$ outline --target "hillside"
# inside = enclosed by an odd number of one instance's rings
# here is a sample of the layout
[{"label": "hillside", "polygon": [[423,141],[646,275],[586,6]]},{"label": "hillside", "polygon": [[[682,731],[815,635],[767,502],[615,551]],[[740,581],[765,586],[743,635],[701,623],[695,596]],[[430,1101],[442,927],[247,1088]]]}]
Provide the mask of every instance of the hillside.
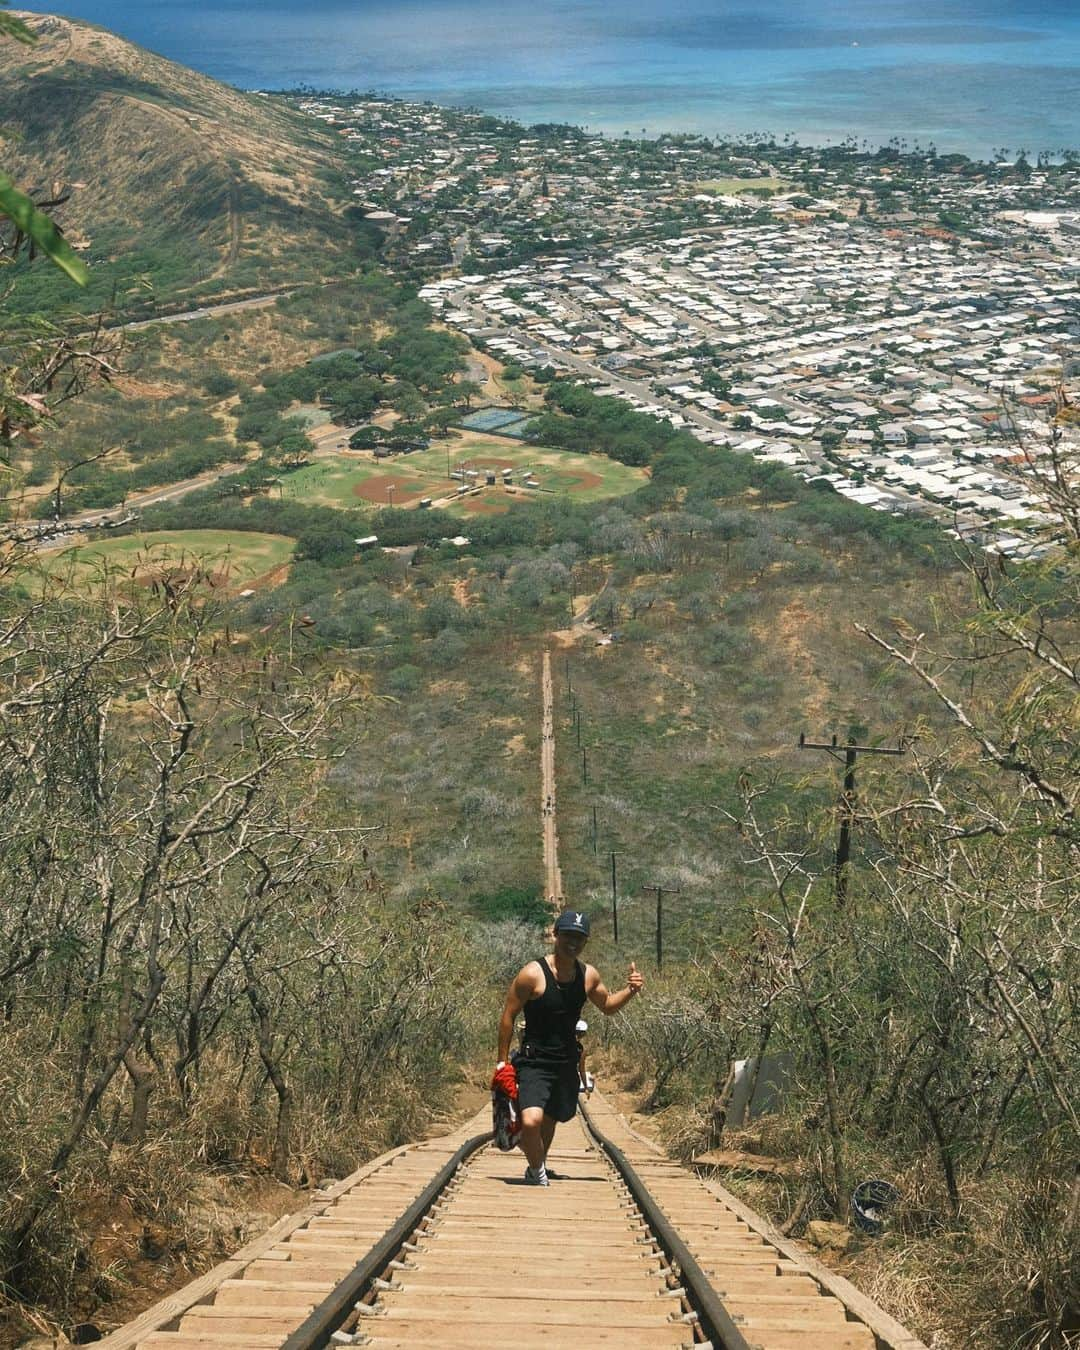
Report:
[{"label": "hillside", "polygon": [[[590,957],[614,988],[633,959],[649,990],[625,1018],[590,1017],[590,1061],[674,1154],[735,1157],[734,1188],[796,1238],[818,1218],[847,1226],[859,1182],[886,1179],[899,1197],[883,1234],[851,1230],[843,1269],[940,1350],[1071,1346],[1077,1313],[1076,1041],[1080,484],[1063,414],[1036,432],[1032,489],[1051,551],[1040,561],[1010,560],[884,498],[871,507],[833,491],[838,475],[791,471],[812,459],[721,444],[677,391],[692,370],[733,432],[813,438],[747,378],[770,379],[757,301],[777,286],[767,266],[731,276],[744,346],[729,348],[728,308],[702,331],[680,321],[677,378],[642,351],[594,378],[576,340],[590,335],[572,259],[558,296],[571,350],[550,365],[443,303],[427,269],[491,224],[473,151],[389,136],[376,99],[346,153],[323,124],[187,72],[88,25],[32,15],[42,39],[32,50],[0,46],[0,124],[18,133],[0,152],[27,188],[72,187],[62,222],[92,263],[92,287],[81,295],[44,259],[10,267],[15,303],[84,334],[76,303],[166,316],[124,332],[116,378],[29,419],[3,479],[12,535],[0,560],[0,1350],[64,1328],[80,1344],[211,1265],[367,1157],[420,1136],[486,1087],[505,983],[542,950],[553,897],[592,912]],[[883,342],[837,361],[832,328],[803,372],[836,425],[834,445],[886,449],[877,410],[916,421],[915,389],[944,390],[948,376]],[[729,1064],[775,1061],[775,1109],[738,1127]],[[343,180],[387,184],[374,199],[411,221],[379,260]],[[846,258],[830,233],[836,290],[807,299],[806,327],[859,317]],[[690,254],[656,273],[625,314],[634,341],[672,283]],[[802,228],[762,214],[764,259],[798,253]],[[19,315],[0,335],[0,396],[20,382]],[[450,198],[422,197],[412,167],[421,151],[457,182]],[[529,290],[509,285],[523,335],[551,331]],[[212,307],[212,298],[274,289],[266,304]],[[998,446],[974,416],[976,464]],[[992,418],[1019,425],[1011,396]]]},{"label": "hillside", "polygon": [[[28,191],[49,193],[57,184],[72,193],[58,218],[93,268],[92,301],[120,284],[120,304],[138,278],[143,296],[147,277],[159,299],[240,291],[335,272],[349,249],[349,234],[336,199],[333,135],[271,98],[240,92],[148,52],[96,26],[53,16],[23,15],[39,39],[34,47],[0,43],[0,125],[6,130],[5,160],[18,183]],[[32,285],[24,278],[15,302],[51,304],[56,278],[35,274]]]}]

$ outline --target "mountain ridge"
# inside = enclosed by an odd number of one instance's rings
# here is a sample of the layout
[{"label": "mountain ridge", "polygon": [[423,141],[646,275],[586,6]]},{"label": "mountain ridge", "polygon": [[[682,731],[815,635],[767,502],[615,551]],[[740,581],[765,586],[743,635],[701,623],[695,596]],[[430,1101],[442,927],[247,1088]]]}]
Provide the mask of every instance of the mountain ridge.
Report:
[{"label": "mountain ridge", "polygon": [[281,257],[315,259],[331,271],[350,245],[332,134],[275,98],[236,90],[145,50],[95,25],[57,16],[22,12],[21,16],[37,37],[36,45],[0,44],[0,115],[6,164],[21,187],[35,195],[71,192],[58,214],[60,224],[93,265],[133,257],[158,288],[183,293],[242,290],[286,276]]}]

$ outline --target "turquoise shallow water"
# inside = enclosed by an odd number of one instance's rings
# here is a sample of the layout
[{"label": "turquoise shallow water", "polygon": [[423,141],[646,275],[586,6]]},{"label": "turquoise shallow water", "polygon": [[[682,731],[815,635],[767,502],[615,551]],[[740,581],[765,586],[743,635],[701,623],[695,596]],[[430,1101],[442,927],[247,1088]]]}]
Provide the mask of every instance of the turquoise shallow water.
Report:
[{"label": "turquoise shallow water", "polygon": [[1080,147],[1080,0],[688,0],[310,0],[304,5],[276,0],[185,0],[71,0],[64,12],[92,20],[162,54],[244,88],[379,89],[405,97],[479,107],[526,121],[567,121],[616,134],[684,130],[729,134],[766,130],[817,143],[852,135],[876,145],[897,136],[985,157],[1000,147],[1033,151]]}]

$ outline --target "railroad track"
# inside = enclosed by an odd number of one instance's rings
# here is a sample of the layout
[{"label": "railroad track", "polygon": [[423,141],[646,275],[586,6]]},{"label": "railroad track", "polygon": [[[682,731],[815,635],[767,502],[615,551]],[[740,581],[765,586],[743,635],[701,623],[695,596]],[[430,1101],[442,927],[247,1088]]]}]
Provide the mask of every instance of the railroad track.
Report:
[{"label": "railroad track", "polygon": [[558,838],[556,813],[555,745],[554,738],[554,701],[550,651],[545,648],[542,658],[541,687],[542,700],[541,751],[541,786],[543,853],[543,861],[547,901],[554,917],[563,906],[563,886],[558,854]]},{"label": "railroad track", "polygon": [[638,1136],[598,1093],[583,1116],[560,1128],[548,1164],[559,1175],[547,1189],[524,1185],[521,1155],[500,1153],[488,1144],[486,1112],[447,1137],[393,1150],[318,1197],[311,1206],[101,1343],[110,1350],[314,1350],[326,1345],[357,1344],[392,1350],[443,1347],[600,1350],[604,1347],[712,1346],[722,1350],[926,1350],[924,1345],[844,1281],[800,1253],[720,1187],[701,1179]]}]

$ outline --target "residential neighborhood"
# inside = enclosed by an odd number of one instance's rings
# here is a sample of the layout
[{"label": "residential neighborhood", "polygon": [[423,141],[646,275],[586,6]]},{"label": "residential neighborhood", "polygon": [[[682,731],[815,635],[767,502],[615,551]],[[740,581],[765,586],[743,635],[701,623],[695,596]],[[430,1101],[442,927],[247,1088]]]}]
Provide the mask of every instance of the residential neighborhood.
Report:
[{"label": "residential neighborhood", "polygon": [[993,549],[1020,556],[1032,551],[1039,513],[1023,474],[1053,435],[1080,435],[1072,389],[1080,366],[1077,278],[1080,265],[1080,161],[1028,163],[1023,154],[990,166],[914,146],[805,148],[789,143],[729,144],[694,136],[622,141],[569,127],[524,128],[476,113],[369,98],[358,100],[305,99],[303,108],[335,126],[356,155],[355,197],[397,256],[415,267],[420,295],[444,322],[507,365],[570,375],[696,435],[785,466],[875,510],[934,514]]}]

